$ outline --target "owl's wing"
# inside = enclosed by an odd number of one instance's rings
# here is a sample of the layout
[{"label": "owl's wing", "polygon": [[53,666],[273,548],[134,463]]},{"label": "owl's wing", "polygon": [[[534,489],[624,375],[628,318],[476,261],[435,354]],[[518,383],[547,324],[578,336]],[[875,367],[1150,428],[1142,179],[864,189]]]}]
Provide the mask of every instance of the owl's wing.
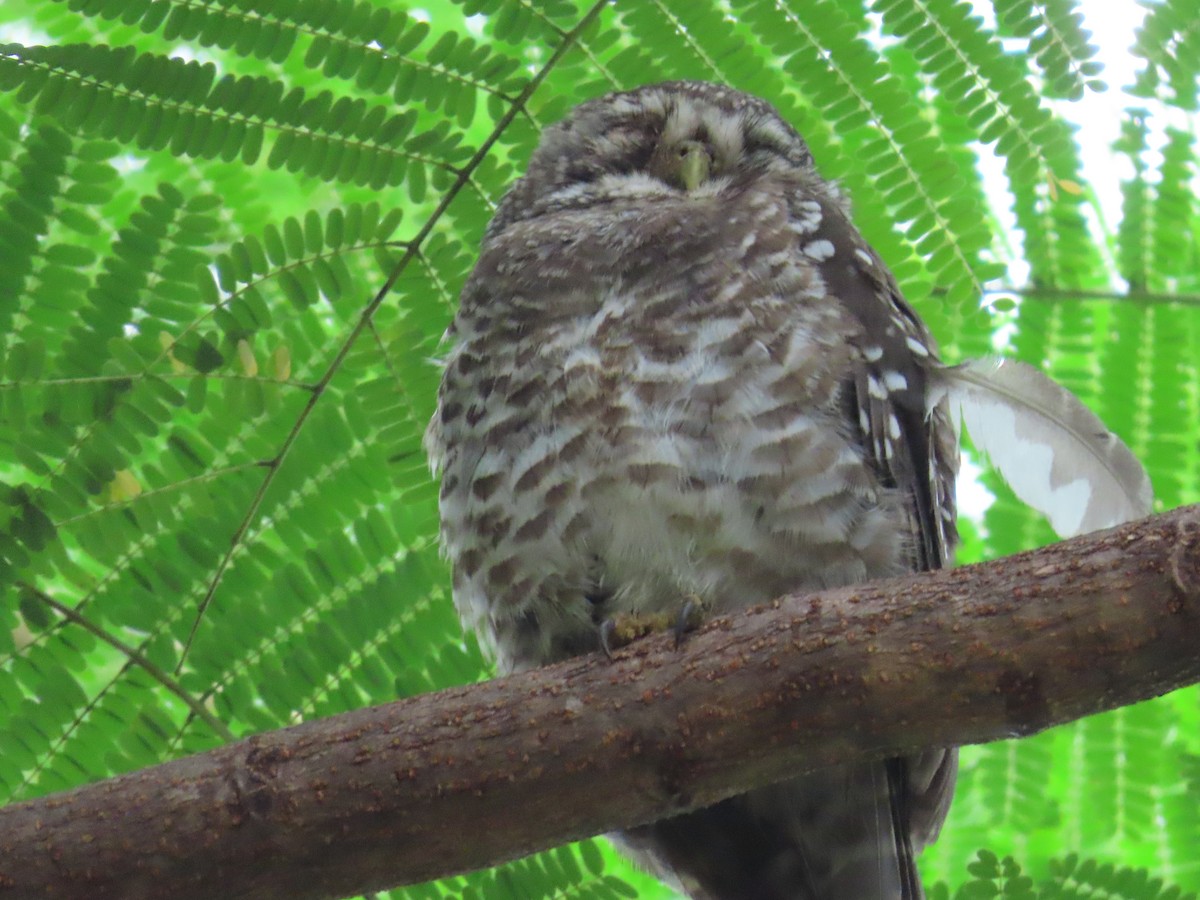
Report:
[{"label": "owl's wing", "polygon": [[[817,264],[828,295],[862,326],[861,358],[845,388],[844,400],[849,427],[855,430],[882,483],[899,489],[906,497],[913,534],[912,569],[927,570],[950,564],[956,539],[955,481],[958,459],[957,434],[951,422],[947,402],[928,405],[929,372],[938,365],[935,342],[911,306],[904,300],[889,270],[837,206],[822,203],[820,220],[811,239],[829,241]],[[885,852],[888,831],[897,843],[905,897],[922,897],[911,855],[935,839],[950,805],[957,769],[957,750],[936,748],[905,759],[890,760],[885,765],[890,794],[891,823],[880,828],[881,853]]]},{"label": "owl's wing", "polygon": [[816,264],[829,294],[862,326],[861,364],[856,366],[845,393],[846,415],[884,484],[902,490],[908,498],[913,529],[913,568],[918,571],[938,568],[949,563],[956,539],[954,484],[957,468],[957,438],[944,402],[927,412],[928,371],[937,364],[935,342],[911,306],[905,301],[887,267],[856,230],[842,210],[830,204],[821,204],[821,218],[813,239],[827,241],[834,251]]}]

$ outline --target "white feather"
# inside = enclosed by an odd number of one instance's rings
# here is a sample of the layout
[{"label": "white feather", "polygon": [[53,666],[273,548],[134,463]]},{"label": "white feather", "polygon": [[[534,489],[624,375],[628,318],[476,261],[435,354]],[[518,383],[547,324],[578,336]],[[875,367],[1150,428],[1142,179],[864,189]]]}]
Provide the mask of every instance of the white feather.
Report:
[{"label": "white feather", "polygon": [[1019,499],[1045,515],[1057,535],[1067,537],[1109,527],[1150,514],[1153,499],[1152,486],[1144,468],[1128,448],[1078,398],[1031,366],[1012,360],[982,359],[938,370],[932,378],[928,401],[930,410],[945,397],[958,429],[964,424],[976,448],[985,454]]}]

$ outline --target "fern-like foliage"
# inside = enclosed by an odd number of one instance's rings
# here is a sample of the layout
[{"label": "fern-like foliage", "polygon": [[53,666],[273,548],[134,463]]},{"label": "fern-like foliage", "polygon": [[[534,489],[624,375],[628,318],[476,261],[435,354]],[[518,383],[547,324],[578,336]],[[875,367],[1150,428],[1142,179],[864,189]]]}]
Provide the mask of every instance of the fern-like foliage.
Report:
[{"label": "fern-like foliage", "polygon": [[[293,722],[487,677],[486,663],[457,625],[436,543],[436,494],[419,443],[439,376],[433,360],[487,220],[546,125],[591,95],[673,77],[723,81],[771,100],[805,135],[824,174],[840,180],[854,201],[857,219],[954,360],[999,348],[1046,369],[1093,406],[1147,463],[1164,507],[1200,500],[1200,221],[1196,198],[1200,35],[1193,0],[1111,4],[1134,15],[1132,75],[1110,79],[1081,0],[537,0],[215,0],[4,0],[0,23],[0,803],[45,794]],[[923,859],[932,897],[1181,898],[1200,889],[1200,709],[1191,690],[1024,740],[964,750],[958,798],[940,841]],[[670,897],[594,840],[488,871],[394,891],[393,897]],[[994,502],[967,510],[963,561],[1005,555],[1052,539],[1047,528],[985,473]],[[1096,169],[1077,128],[1090,104],[1107,96],[1114,129],[1109,168]]]},{"label": "fern-like foliage", "polygon": [[[1089,861],[1081,861],[1074,855],[1051,863],[1047,877],[1038,885],[1012,857],[998,858],[990,852],[981,851],[976,860],[968,865],[970,879],[954,894],[955,900],[1065,900],[1195,900],[1196,895],[1165,884],[1145,871]],[[947,897],[943,885],[934,893]]]}]

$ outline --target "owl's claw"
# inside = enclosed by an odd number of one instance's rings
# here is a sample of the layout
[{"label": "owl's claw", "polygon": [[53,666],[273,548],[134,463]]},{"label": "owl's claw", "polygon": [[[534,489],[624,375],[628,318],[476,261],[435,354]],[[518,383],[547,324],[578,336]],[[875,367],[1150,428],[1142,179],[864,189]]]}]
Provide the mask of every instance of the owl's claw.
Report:
[{"label": "owl's claw", "polygon": [[627,612],[607,618],[600,623],[598,629],[601,648],[609,658],[613,658],[613,651],[629,644],[637,639],[651,634],[664,632],[671,627],[671,620],[663,614],[654,614]]},{"label": "owl's claw", "polygon": [[680,647],[685,639],[687,632],[694,630],[702,624],[705,612],[705,607],[702,599],[694,594],[685,598],[673,627],[676,650]]},{"label": "owl's claw", "polygon": [[665,629],[664,623],[659,622],[657,617],[649,617],[635,613],[621,613],[605,619],[598,625],[599,646],[611,661],[614,657],[614,651],[629,644],[638,638]]},{"label": "owl's claw", "polygon": [[601,649],[609,659],[614,659],[614,650],[625,646],[637,639],[651,634],[669,631],[674,635],[674,643],[676,650],[681,646],[688,632],[698,627],[702,622],[705,610],[704,604],[700,597],[691,594],[684,599],[677,615],[672,616],[668,613],[621,613],[600,622],[598,628],[598,638]]},{"label": "owl's claw", "polygon": [[605,655],[609,660],[613,660],[613,641],[616,634],[616,624],[612,618],[607,618],[599,624],[599,640],[601,648]]},{"label": "owl's claw", "polygon": [[702,610],[698,598],[690,596],[685,599],[673,626],[674,642],[675,649],[679,649],[686,637],[686,633],[698,626]]}]

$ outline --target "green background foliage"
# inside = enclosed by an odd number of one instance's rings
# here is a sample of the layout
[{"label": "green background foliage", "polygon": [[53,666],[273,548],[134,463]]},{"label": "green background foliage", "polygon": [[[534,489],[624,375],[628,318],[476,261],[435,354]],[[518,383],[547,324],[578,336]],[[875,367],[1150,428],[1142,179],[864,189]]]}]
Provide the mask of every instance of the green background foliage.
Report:
[{"label": "green background foliage", "polygon": [[[198,751],[265,729],[487,677],[487,664],[458,628],[436,542],[436,492],[420,444],[439,376],[433,360],[488,218],[546,126],[585,97],[681,76],[726,82],[773,101],[807,138],[822,171],[847,187],[862,231],[883,255],[953,361],[999,350],[1037,364],[1079,394],[1148,464],[1162,509],[1200,500],[1200,295],[1196,120],[1200,35],[1196,0],[1154,2],[1131,42],[1139,72],[1132,84],[1109,84],[1077,15],[1083,0],[858,0],[622,0],[431,0],[407,11],[398,0],[3,0],[0,28],[0,799],[25,799]],[[1200,891],[1200,709],[1192,689],[1022,740],[965,749],[957,799],[941,840],[922,860],[933,897],[1153,898]],[[394,897],[669,897],[595,840],[488,871],[392,892]],[[1122,204],[1115,222],[1084,177],[1073,123],[1077,99],[1119,89],[1122,129],[1106,184],[1120,183]],[[1046,526],[984,473],[996,502],[964,523],[962,562],[997,557],[1053,540]],[[987,158],[1001,175],[985,185],[978,163]]]}]

